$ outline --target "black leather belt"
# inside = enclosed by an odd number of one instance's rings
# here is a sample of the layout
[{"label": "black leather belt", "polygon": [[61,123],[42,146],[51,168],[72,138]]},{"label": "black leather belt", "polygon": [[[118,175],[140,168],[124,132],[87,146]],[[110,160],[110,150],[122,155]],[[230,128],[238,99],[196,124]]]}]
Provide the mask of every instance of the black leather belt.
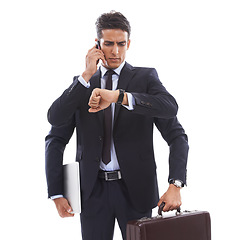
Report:
[{"label": "black leather belt", "polygon": [[100,170],[98,176],[99,178],[104,180],[107,181],[111,181],[118,180],[122,178],[120,170],[112,171],[104,171]]}]

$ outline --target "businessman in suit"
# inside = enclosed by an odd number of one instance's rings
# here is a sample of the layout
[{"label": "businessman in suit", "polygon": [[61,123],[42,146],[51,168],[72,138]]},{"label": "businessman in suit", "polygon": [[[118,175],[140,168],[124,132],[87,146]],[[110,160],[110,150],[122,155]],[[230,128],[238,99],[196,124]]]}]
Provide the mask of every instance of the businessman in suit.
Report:
[{"label": "businessman in suit", "polygon": [[[100,15],[96,23],[98,45],[89,50],[86,59],[86,66],[82,75],[74,77],[73,82],[51,106],[48,112],[48,119],[52,127],[46,138],[46,172],[49,196],[54,202],[61,217],[73,216],[71,207],[68,202],[63,196],[63,176],[62,172],[63,152],[76,128],[77,148],[76,159],[80,164],[80,170],[82,205],[81,222],[83,240],[113,239],[115,219],[117,219],[124,240],[126,237],[126,225],[129,220],[150,217],[153,208],[165,201],[164,211],[174,210],[181,205],[181,197],[180,190],[186,183],[186,170],[188,150],[187,136],[176,116],[178,107],[174,98],[165,88],[159,80],[156,70],[152,68],[133,67],[125,61],[126,53],[130,45],[130,25],[127,19],[119,12],[112,12]],[[159,199],[156,171],[156,165],[153,148],[153,128],[155,124],[170,148],[169,165],[169,188]],[[100,59],[102,63],[98,70],[97,64]]]}]

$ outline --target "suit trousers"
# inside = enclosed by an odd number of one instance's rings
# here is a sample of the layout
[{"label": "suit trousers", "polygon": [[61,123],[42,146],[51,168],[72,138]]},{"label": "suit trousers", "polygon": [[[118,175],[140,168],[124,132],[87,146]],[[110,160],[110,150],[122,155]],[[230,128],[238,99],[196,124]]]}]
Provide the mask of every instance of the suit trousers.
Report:
[{"label": "suit trousers", "polygon": [[95,185],[92,193],[89,199],[84,202],[83,206],[83,210],[80,216],[81,221],[82,239],[85,240],[112,240],[114,233],[115,219],[117,219],[121,232],[123,240],[126,240],[126,226],[128,221],[138,219],[144,217],[151,217],[152,213],[152,209],[145,212],[139,212],[135,210],[130,201],[129,195],[123,180],[107,181],[102,179],[98,179]]}]

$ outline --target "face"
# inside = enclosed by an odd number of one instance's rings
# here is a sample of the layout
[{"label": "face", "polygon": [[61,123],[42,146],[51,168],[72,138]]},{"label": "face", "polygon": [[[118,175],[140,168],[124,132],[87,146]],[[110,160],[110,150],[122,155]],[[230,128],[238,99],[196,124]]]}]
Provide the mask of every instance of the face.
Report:
[{"label": "face", "polygon": [[119,67],[121,63],[125,60],[126,55],[126,51],[127,51],[130,45],[130,41],[128,38],[128,33],[120,29],[104,29],[106,30],[102,30],[102,37],[100,41],[101,46],[101,50],[102,50],[105,56],[107,62],[107,66],[103,64],[103,66],[110,69],[114,69]]}]

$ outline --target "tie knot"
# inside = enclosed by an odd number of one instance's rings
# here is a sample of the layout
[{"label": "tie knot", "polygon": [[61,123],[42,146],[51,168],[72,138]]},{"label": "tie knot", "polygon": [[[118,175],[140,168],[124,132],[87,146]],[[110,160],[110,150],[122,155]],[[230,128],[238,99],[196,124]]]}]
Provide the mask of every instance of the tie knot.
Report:
[{"label": "tie knot", "polygon": [[111,75],[111,77],[114,73],[115,75],[115,71],[111,69],[109,69],[106,73],[107,76]]}]

